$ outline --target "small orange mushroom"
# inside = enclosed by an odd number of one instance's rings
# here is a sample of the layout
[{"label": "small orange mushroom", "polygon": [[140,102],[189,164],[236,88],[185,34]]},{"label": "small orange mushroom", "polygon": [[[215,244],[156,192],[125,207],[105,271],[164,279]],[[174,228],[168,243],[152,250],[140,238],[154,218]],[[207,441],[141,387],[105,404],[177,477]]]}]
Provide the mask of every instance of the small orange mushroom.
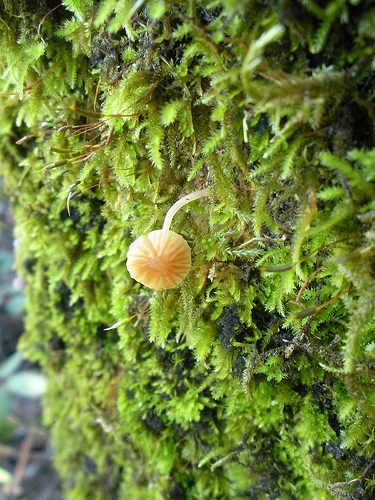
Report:
[{"label": "small orange mushroom", "polygon": [[127,257],[127,268],[132,278],[146,286],[157,290],[162,289],[172,288],[178,285],[185,277],[188,273],[191,267],[191,251],[189,246],[185,239],[180,235],[169,229],[174,215],[183,206],[189,202],[200,198],[209,195],[209,189],[204,189],[190,194],[177,201],[168,211],[162,229],[153,231],[146,236],[141,236],[130,245]]}]

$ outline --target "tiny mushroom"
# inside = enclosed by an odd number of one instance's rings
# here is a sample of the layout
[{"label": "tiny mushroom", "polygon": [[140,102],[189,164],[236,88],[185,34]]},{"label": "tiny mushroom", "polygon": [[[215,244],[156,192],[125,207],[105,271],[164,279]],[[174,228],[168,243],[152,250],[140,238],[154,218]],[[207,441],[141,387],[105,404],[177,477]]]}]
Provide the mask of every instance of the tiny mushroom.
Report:
[{"label": "tiny mushroom", "polygon": [[127,268],[132,278],[146,286],[158,290],[176,287],[185,277],[188,273],[191,267],[191,251],[189,246],[185,239],[180,235],[170,230],[172,219],[176,212],[187,203],[210,194],[209,189],[203,189],[185,196],[176,202],[168,211],[162,229],[153,231],[146,236],[141,236],[130,245],[127,257]]}]

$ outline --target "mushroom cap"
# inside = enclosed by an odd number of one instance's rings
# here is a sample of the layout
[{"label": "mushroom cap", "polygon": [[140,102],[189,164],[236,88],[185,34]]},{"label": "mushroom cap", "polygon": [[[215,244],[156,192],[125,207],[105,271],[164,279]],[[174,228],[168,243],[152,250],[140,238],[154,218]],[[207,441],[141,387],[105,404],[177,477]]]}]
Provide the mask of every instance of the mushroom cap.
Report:
[{"label": "mushroom cap", "polygon": [[132,278],[146,286],[157,290],[162,289],[172,288],[176,286],[185,278],[191,267],[191,251],[189,245],[183,237],[173,231],[164,229],[152,231],[146,236],[141,236],[130,245],[127,257],[127,268]]}]

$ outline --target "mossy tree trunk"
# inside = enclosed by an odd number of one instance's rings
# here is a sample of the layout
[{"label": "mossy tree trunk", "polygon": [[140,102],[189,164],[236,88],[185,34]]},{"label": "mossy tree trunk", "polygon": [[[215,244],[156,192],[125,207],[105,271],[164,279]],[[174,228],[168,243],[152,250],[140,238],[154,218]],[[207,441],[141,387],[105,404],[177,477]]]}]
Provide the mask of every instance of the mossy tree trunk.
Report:
[{"label": "mossy tree trunk", "polygon": [[[19,240],[18,268],[27,280],[27,325],[20,346],[49,376],[49,391],[45,401],[45,423],[51,427],[58,469],[64,479],[67,499],[331,499],[372,498],[374,485],[375,365],[375,145],[374,140],[375,8],[370,0],[303,1],[173,0],[131,2],[127,0],[65,0],[61,2],[1,1],[1,168],[14,204]],[[176,215],[172,228],[185,237],[192,249],[193,269],[178,287],[154,292],[131,279],[125,266],[128,247],[136,237],[161,228],[167,210],[179,197],[207,186],[213,194],[209,199],[194,202]]]}]

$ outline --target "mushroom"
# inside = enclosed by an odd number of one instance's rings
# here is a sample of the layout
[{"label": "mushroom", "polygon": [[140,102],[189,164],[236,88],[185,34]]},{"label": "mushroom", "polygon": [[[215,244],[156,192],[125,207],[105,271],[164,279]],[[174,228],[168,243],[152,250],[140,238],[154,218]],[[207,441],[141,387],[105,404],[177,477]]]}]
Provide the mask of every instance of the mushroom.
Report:
[{"label": "mushroom", "polygon": [[176,287],[185,277],[188,273],[191,267],[191,251],[189,246],[185,239],[180,235],[169,229],[174,216],[179,209],[189,202],[211,194],[209,189],[203,189],[185,196],[176,202],[168,211],[162,229],[150,232],[148,236],[142,235],[130,245],[127,257],[127,268],[132,278],[146,286],[158,290]]}]

